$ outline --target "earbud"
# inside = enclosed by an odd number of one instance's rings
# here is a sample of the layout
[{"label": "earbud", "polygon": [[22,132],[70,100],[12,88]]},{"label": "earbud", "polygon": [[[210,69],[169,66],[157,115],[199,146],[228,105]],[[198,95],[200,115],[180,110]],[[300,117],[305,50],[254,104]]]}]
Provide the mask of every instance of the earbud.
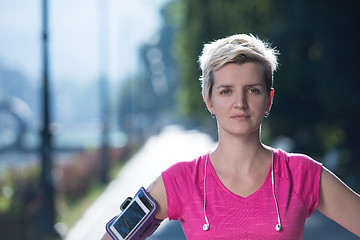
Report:
[{"label": "earbud", "polygon": [[209,225],[208,224],[204,224],[203,226],[203,230],[206,231],[210,230],[209,229]]},{"label": "earbud", "polygon": [[278,232],[282,230],[280,214],[278,205],[275,193],[274,174],[274,162],[272,157],[271,165],[271,169],[272,185],[272,189],[275,205],[278,219],[278,223],[275,227],[276,231],[278,231]]},{"label": "earbud", "polygon": [[210,225],[208,219],[206,215],[206,171],[207,161],[209,157],[210,152],[207,156],[205,163],[204,178],[204,217],[206,222],[203,226],[203,230],[206,231],[208,231],[210,227]]},{"label": "earbud", "polygon": [[278,231],[281,231],[282,227],[281,228],[281,224],[277,224],[275,228],[277,232]]}]

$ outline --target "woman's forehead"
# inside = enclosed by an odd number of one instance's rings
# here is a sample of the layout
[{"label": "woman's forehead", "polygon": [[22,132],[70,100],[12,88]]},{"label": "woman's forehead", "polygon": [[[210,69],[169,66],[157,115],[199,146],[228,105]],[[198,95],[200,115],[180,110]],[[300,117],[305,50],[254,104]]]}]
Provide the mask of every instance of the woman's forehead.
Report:
[{"label": "woman's forehead", "polygon": [[225,65],[221,68],[213,72],[213,80],[214,80],[213,84],[215,87],[224,86],[229,86],[242,84],[243,85],[265,85],[265,76],[264,69],[261,64],[257,63],[249,62],[250,63],[238,64],[233,64],[235,63]]}]

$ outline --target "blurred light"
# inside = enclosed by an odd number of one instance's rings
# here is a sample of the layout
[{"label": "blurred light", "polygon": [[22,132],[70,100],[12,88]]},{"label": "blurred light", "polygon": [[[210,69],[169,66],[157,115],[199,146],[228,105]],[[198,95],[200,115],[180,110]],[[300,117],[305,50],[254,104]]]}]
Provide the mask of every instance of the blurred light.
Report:
[{"label": "blurred light", "polygon": [[335,173],[338,167],[340,158],[340,154],[338,149],[334,148],[326,152],[323,160],[323,164],[330,170]]},{"label": "blurred light", "polygon": [[291,153],[295,146],[295,144],[294,140],[288,137],[284,136],[280,136],[275,139],[273,144],[274,148],[279,148],[284,150]]},{"label": "blurred light", "polygon": [[147,52],[147,56],[146,54],[148,60],[150,63],[153,62],[161,61],[162,59],[162,55],[163,57],[162,53],[160,49],[156,47],[154,47],[150,48]]},{"label": "blurred light", "polygon": [[321,52],[319,48],[316,44],[314,44],[310,46],[307,53],[309,59],[314,62],[319,60],[321,57]]},{"label": "blurred light", "polygon": [[165,95],[167,93],[168,89],[167,80],[165,76],[165,75],[161,74],[163,75],[157,76],[152,77],[152,81],[154,92],[159,96]]},{"label": "blurred light", "polygon": [[67,226],[66,224],[62,222],[59,222],[55,224],[54,227],[57,233],[58,232],[61,236],[65,236],[68,230]]},{"label": "blurred light", "polygon": [[13,189],[11,187],[7,186],[3,186],[2,188],[2,192],[5,198],[10,199],[13,195]]}]

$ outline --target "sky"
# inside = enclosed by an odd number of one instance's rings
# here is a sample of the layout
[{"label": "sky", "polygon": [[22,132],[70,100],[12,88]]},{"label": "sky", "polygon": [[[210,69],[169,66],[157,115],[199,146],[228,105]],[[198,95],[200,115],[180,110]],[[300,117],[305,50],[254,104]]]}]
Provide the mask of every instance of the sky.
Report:
[{"label": "sky", "polygon": [[[80,83],[97,80],[103,71],[111,82],[116,82],[127,76],[136,72],[138,64],[138,49],[140,45],[151,40],[161,27],[162,21],[159,10],[167,0],[133,0],[129,1],[113,0],[49,0],[49,49],[50,77],[53,81],[74,80]],[[42,69],[41,62],[41,42],[42,26],[41,22],[42,0],[0,0],[0,64],[9,69],[21,71],[31,80],[36,81],[40,79]]]},{"label": "sky", "polygon": [[[89,91],[89,86],[97,86],[101,73],[105,73],[112,89],[117,89],[121,81],[134,74],[139,70],[139,47],[146,42],[151,42],[162,25],[162,20],[159,10],[168,0],[133,0],[129,1],[119,0],[48,0],[49,16],[49,79],[52,89],[55,93],[51,100],[52,112],[52,121],[56,123],[59,128],[56,139],[60,142],[72,143],[97,142],[99,117],[101,113],[98,92],[90,91],[85,94],[78,91]],[[35,86],[41,86],[42,74],[42,0],[0,0],[0,70],[4,69],[8,72],[15,72],[20,73]],[[38,99],[36,99],[33,117],[38,120],[39,112]],[[114,113],[110,116],[115,122],[116,117]],[[2,95],[2,89],[0,89],[0,98]],[[31,92],[32,96],[37,93]],[[25,91],[31,90],[21,89]]]}]

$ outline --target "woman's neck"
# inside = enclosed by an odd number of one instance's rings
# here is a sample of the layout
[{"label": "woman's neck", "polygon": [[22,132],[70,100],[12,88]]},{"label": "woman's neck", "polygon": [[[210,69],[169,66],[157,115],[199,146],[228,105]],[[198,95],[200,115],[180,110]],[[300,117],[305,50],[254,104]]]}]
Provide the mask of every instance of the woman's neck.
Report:
[{"label": "woman's neck", "polygon": [[222,169],[223,171],[236,172],[250,172],[254,167],[256,168],[260,164],[267,164],[268,160],[271,159],[271,151],[265,146],[261,143],[260,139],[259,134],[254,134],[247,136],[221,135],[219,133],[219,140],[218,144],[216,148],[211,154],[211,160],[215,168]]}]

